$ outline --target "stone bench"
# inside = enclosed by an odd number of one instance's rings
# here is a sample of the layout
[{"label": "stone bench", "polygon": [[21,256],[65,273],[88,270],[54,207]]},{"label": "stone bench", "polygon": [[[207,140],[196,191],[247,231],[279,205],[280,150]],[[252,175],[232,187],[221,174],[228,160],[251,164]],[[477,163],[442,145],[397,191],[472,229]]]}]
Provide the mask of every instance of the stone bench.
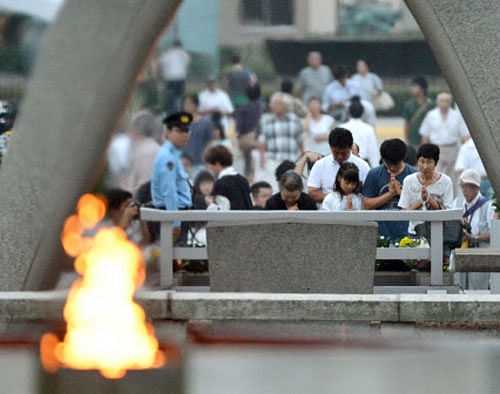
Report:
[{"label": "stone bench", "polygon": [[218,292],[312,293],[373,293],[374,273],[376,255],[377,223],[341,223],[326,219],[299,219],[275,220],[248,221],[244,223],[212,223],[207,226],[208,255],[211,291]]},{"label": "stone bench", "polygon": [[488,248],[472,248],[470,249],[457,249],[455,252],[455,267],[456,272],[486,272],[490,273],[495,272],[500,272],[500,249]]}]

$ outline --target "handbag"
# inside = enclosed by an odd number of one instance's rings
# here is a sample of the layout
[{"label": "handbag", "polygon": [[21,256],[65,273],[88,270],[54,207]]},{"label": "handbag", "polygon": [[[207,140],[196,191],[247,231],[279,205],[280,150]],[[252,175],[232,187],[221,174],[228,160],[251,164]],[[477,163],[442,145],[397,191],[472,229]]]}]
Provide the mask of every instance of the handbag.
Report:
[{"label": "handbag", "polygon": [[[454,220],[452,221],[445,221],[443,224],[443,243],[447,245],[452,249],[456,248],[460,248],[463,238],[463,226],[461,220]],[[431,245],[431,222],[425,222],[415,226],[415,230],[418,237],[425,237],[428,241]]]},{"label": "handbag", "polygon": [[386,111],[390,110],[394,107],[395,103],[393,99],[390,94],[385,91],[382,91],[381,93],[375,96],[374,95],[373,101],[374,107],[376,111]]},{"label": "handbag", "polygon": [[249,132],[239,136],[238,139],[238,143],[240,150],[244,152],[249,151],[256,148],[257,144],[256,132],[255,131],[251,131]]}]

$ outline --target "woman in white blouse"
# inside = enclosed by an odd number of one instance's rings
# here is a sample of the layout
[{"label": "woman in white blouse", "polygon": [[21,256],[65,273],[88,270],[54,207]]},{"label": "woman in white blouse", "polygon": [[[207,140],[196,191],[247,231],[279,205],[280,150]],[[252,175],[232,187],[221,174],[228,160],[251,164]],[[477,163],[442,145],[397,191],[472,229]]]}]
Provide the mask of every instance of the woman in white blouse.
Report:
[{"label": "woman in white blouse", "polygon": [[324,155],[327,155],[331,153],[330,147],[328,141],[329,134],[334,125],[334,119],[329,115],[321,113],[322,106],[321,99],[314,97],[309,99],[308,105],[309,113],[303,124],[304,133],[308,133],[308,141],[306,150]]},{"label": "woman in white blouse", "polygon": [[[453,185],[451,179],[445,174],[436,171],[436,167],[438,163],[440,151],[438,146],[433,144],[427,143],[420,146],[416,155],[419,172],[409,175],[404,179],[398,206],[405,210],[433,210],[450,209],[453,204]],[[412,234],[416,233],[414,229],[418,222],[410,222],[409,231]],[[399,183],[396,186],[396,190],[400,190]]]},{"label": "woman in white blouse", "polygon": [[361,98],[368,101],[372,103],[375,96],[379,95],[382,91],[383,87],[381,79],[375,73],[369,72],[369,68],[367,63],[364,59],[359,59],[356,64],[356,69],[357,73],[353,75],[352,79],[357,82],[360,86],[361,90]]}]

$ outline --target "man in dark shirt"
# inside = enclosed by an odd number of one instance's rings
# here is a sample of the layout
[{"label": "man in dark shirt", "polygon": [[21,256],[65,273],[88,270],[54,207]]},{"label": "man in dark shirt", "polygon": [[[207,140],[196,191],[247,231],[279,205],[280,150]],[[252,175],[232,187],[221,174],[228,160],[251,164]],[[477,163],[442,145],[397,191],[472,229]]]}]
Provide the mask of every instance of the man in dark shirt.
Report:
[{"label": "man in dark shirt", "polygon": [[[406,156],[407,148],[406,144],[400,139],[395,138],[384,141],[380,148],[383,164],[370,170],[366,179],[363,190],[363,197],[364,209],[395,210],[401,210],[398,206],[399,200],[404,179],[409,175],[418,171],[404,162]],[[398,240],[404,237],[408,234],[408,222],[388,222],[379,222],[379,235],[394,240]]]},{"label": "man in dark shirt", "polygon": [[280,192],[273,195],[266,203],[266,210],[317,210],[317,205],[313,198],[303,192],[303,183],[301,177],[293,170],[289,170],[282,175],[279,182],[280,188]]},{"label": "man in dark shirt", "polygon": [[198,110],[199,104],[199,100],[196,94],[185,96],[183,103],[183,109],[194,117],[191,126],[191,136],[188,143],[184,149],[184,152],[188,153],[191,158],[192,158],[193,174],[189,174],[194,178],[196,174],[204,168],[202,158],[203,153],[211,144],[214,138],[213,134],[213,126],[211,121],[201,116]]},{"label": "man in dark shirt", "polygon": [[221,195],[229,199],[231,206],[231,210],[251,210],[253,205],[250,196],[250,188],[247,180],[241,175],[236,172],[232,166],[233,161],[233,157],[230,151],[225,147],[221,145],[210,147],[204,154],[204,159],[207,164],[208,169],[216,175],[217,179],[213,191],[212,195]]}]

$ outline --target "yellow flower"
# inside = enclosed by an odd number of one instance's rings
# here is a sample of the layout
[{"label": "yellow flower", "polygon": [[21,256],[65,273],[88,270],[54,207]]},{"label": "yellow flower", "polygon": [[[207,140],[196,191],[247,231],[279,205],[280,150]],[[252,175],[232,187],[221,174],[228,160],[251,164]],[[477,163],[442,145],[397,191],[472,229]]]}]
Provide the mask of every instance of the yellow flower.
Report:
[{"label": "yellow flower", "polygon": [[406,237],[404,238],[400,241],[400,246],[405,247],[411,246],[413,242],[410,238]]}]

